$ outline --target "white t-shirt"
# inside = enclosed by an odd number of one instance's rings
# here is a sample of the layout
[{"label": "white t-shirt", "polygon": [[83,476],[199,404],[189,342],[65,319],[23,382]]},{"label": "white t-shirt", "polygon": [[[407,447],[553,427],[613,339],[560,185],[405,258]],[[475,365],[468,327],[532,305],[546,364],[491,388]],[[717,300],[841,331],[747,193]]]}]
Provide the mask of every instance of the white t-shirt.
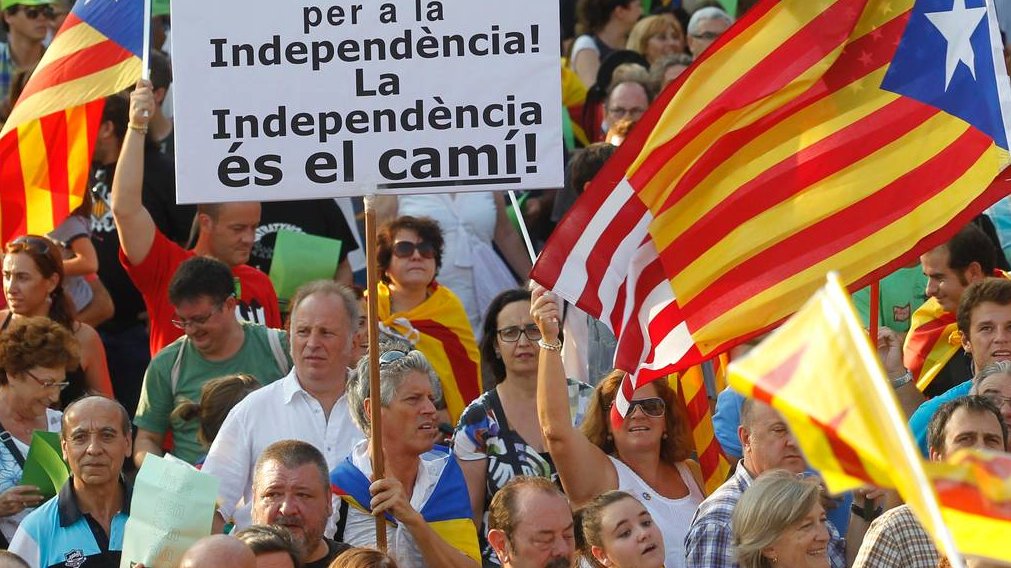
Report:
[{"label": "white t-shirt", "polygon": [[649,512],[655,524],[662,532],[665,548],[665,568],[680,568],[686,565],[685,539],[696,511],[704,499],[703,493],[687,465],[683,461],[676,464],[677,469],[689,492],[686,496],[676,499],[671,499],[663,496],[653,489],[625,464],[612,456],[608,456],[615,468],[618,476],[618,489],[631,494],[639,500]]}]

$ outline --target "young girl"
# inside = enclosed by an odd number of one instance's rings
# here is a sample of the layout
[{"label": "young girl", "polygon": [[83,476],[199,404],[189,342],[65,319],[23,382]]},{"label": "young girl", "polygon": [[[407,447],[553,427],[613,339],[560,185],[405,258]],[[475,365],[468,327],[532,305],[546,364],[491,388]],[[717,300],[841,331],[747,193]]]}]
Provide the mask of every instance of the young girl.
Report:
[{"label": "young girl", "polygon": [[576,512],[576,539],[579,550],[590,565],[614,568],[663,568],[665,557],[663,537],[646,508],[632,495],[623,491],[611,490],[600,495]]}]

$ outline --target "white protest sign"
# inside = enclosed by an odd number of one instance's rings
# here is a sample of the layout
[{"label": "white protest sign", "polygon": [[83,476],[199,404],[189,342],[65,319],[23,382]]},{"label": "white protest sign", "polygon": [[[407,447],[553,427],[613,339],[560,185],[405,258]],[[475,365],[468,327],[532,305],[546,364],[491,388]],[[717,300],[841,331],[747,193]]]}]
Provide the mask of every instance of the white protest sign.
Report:
[{"label": "white protest sign", "polygon": [[171,4],[178,202],[186,203],[313,198],[383,193],[392,194],[561,187],[563,180],[558,4],[544,0],[440,0],[253,2],[246,0],[176,0]]}]

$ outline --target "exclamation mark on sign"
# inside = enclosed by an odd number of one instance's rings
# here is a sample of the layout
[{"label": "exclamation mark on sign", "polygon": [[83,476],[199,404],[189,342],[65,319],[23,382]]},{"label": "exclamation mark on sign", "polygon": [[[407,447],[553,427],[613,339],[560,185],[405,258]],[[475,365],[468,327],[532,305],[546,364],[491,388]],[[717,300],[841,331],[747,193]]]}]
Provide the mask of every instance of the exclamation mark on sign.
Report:
[{"label": "exclamation mark on sign", "polygon": [[525,140],[526,158],[529,165],[527,166],[526,171],[528,173],[537,173],[536,156],[536,134],[530,133],[525,135]]},{"label": "exclamation mark on sign", "polygon": [[539,53],[539,25],[535,24],[531,26],[531,32],[530,36],[531,40],[531,46],[530,53]]}]

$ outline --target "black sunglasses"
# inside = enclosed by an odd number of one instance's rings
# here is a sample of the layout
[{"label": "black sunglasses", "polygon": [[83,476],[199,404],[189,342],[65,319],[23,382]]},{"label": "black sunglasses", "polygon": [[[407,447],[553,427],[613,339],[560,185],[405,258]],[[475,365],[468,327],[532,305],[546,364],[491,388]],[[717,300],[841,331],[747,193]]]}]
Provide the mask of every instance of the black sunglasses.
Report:
[{"label": "black sunglasses", "polygon": [[[658,418],[664,415],[666,406],[664,400],[658,397],[650,397],[650,398],[631,400],[628,407],[625,417],[627,418],[631,417],[637,407],[641,408],[645,415],[651,417]],[[605,410],[609,410],[612,405],[605,406]]]},{"label": "black sunglasses", "polygon": [[37,19],[40,15],[50,20],[54,20],[56,15],[52,6],[48,5],[42,6],[22,6],[25,14],[29,19]]},{"label": "black sunglasses", "polygon": [[424,259],[432,259],[435,255],[435,246],[431,243],[427,241],[422,241],[418,243],[410,241],[397,241],[393,246],[392,250],[394,255],[400,258],[410,258],[417,251]]}]

